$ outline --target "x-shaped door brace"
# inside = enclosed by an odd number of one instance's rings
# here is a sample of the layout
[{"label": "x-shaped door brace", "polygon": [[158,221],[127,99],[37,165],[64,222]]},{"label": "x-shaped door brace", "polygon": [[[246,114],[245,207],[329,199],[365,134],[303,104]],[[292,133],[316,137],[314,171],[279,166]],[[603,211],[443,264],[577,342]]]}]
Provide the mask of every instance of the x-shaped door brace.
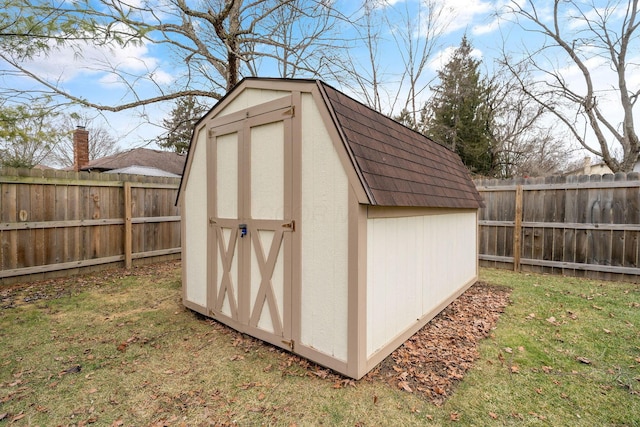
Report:
[{"label": "x-shaped door brace", "polygon": [[253,245],[261,276],[260,286],[256,297],[254,307],[251,314],[250,321],[250,326],[257,327],[266,301],[268,305],[274,330],[273,333],[279,335],[283,335],[283,329],[281,317],[274,292],[272,282],[273,275],[280,251],[284,234],[283,230],[275,230],[271,229],[274,233],[267,259],[265,259],[264,252],[258,230],[254,233],[251,233]]},{"label": "x-shaped door brace", "polygon": [[231,273],[231,269],[237,240],[238,228],[232,228],[228,245],[225,244],[223,229],[222,227],[216,227],[217,238],[222,266],[222,275],[220,287],[216,304],[216,310],[221,312],[224,301],[225,293],[228,299],[231,312],[231,316],[234,320],[238,320],[238,313],[235,292],[234,294],[233,279]]}]

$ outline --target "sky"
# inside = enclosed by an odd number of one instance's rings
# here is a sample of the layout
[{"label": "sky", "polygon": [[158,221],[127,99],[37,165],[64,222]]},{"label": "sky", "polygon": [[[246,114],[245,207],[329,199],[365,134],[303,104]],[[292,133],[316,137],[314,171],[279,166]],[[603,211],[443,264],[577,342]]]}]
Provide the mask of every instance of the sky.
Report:
[{"label": "sky", "polygon": [[[181,61],[164,47],[147,43],[139,45],[129,45],[123,48],[109,49],[86,46],[81,49],[61,48],[52,56],[36,58],[26,64],[32,71],[60,84],[76,96],[100,103],[117,104],[131,100],[125,93],[123,84],[117,81],[113,73],[105,72],[105,68],[111,68],[120,73],[132,76],[152,74],[158,86],[135,80],[141,95],[158,94],[158,89],[169,90],[176,83]],[[426,102],[430,95],[429,87],[436,83],[437,70],[442,68],[465,34],[474,47],[473,55],[482,61],[485,73],[492,73],[494,60],[501,55],[503,47],[517,55],[527,49],[536,49],[542,41],[538,36],[515,25],[502,12],[509,0],[433,0],[443,11],[438,24],[439,36],[419,82],[425,89],[421,95],[421,103]],[[398,113],[399,104],[393,101],[393,94],[404,91],[398,80],[402,58],[396,40],[405,16],[418,17],[417,0],[380,0],[377,8],[378,18],[385,17],[397,27],[380,27],[381,40],[378,51],[380,69],[387,80],[387,96],[384,101],[383,113]],[[119,141],[122,149],[144,146],[155,148],[153,140],[162,130],[159,125],[170,112],[171,104],[159,104],[116,113],[83,111],[89,117],[94,117]],[[580,78],[579,70],[561,58],[550,58],[563,72],[564,77],[579,86]],[[357,0],[333,0],[335,5],[347,15],[355,17],[362,13]],[[597,81],[604,86],[615,83],[604,65],[597,73]],[[349,55],[365,62],[368,55],[367,49],[355,45]],[[543,14],[548,13],[551,2],[547,0],[535,0],[536,5]],[[327,81],[362,101],[362,96],[351,88],[340,86],[339,82]],[[12,84],[27,88],[35,83],[22,79],[10,82],[0,80],[0,84]],[[640,73],[630,73],[632,87],[640,87]],[[579,25],[574,21],[568,20],[560,24],[570,30]],[[267,77],[274,76],[274,70],[265,66],[260,75]],[[414,34],[416,42],[424,41],[419,29]],[[591,63],[598,63],[599,59],[594,55]],[[605,96],[602,102],[613,101]],[[614,102],[610,111],[616,110]],[[634,54],[640,57],[640,50]],[[515,0],[523,4],[525,0]]]}]

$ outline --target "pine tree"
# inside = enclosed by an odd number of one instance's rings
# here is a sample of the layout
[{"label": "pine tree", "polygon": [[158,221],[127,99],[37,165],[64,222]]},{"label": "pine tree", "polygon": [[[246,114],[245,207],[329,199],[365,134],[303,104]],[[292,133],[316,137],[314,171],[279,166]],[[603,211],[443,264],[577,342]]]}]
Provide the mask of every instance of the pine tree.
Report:
[{"label": "pine tree", "polygon": [[159,138],[158,143],[159,146],[170,149],[180,154],[186,153],[189,147],[194,125],[199,120],[206,110],[206,107],[198,103],[197,99],[193,96],[187,96],[179,99],[175,104],[169,118],[163,119],[163,126],[167,131],[165,135]]},{"label": "pine tree", "polygon": [[427,135],[435,141],[448,147],[460,155],[463,162],[473,173],[487,175],[491,173],[493,160],[491,139],[492,116],[487,101],[491,88],[480,75],[479,69],[481,62],[471,57],[472,47],[465,35],[459,47],[455,51],[451,59],[438,74],[440,82],[438,86],[433,87],[434,95],[429,105],[430,112],[427,129]]}]

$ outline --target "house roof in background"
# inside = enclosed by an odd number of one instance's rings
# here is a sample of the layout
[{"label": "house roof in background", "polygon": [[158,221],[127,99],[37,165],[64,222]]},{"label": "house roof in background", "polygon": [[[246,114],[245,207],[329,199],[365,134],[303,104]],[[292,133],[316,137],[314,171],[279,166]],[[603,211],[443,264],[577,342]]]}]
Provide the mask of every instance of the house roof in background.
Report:
[{"label": "house roof in background", "polygon": [[167,177],[180,178],[181,175],[172,173],[170,172],[153,167],[135,165],[131,165],[123,168],[108,170],[103,173],[122,174],[130,174],[137,175],[154,176]]},{"label": "house roof in background", "polygon": [[317,83],[326,96],[326,100],[351,156],[374,205],[390,206],[460,208],[478,208],[483,206],[482,198],[477,191],[468,171],[456,153],[355,100],[321,81]]},{"label": "house roof in background", "polygon": [[[148,168],[152,168],[170,173],[176,175],[182,175],[186,156],[173,152],[156,150],[144,148],[137,148],[90,161],[88,165],[81,169],[85,171],[94,170],[105,172],[110,170],[127,168],[132,166]],[[125,172],[129,174],[134,172]]]}]

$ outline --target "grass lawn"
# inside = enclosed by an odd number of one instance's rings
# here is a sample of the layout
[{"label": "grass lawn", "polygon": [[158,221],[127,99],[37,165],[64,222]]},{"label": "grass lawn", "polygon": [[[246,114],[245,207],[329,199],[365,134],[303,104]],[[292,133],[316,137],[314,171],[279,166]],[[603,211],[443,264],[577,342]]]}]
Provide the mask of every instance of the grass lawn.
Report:
[{"label": "grass lawn", "polygon": [[481,281],[512,288],[511,301],[491,335],[480,344],[480,357],[443,406],[437,406],[416,394],[400,390],[395,383],[368,377],[357,382],[347,381],[301,362],[297,357],[239,334],[183,308],[180,299],[180,264],[162,264],[134,270],[131,275],[120,270],[67,280],[67,284],[54,281],[21,289],[19,299],[11,300],[9,291],[0,290],[0,426],[97,425],[101,426],[296,425],[527,425],[640,426],[640,286],[551,276],[516,274],[500,270],[481,270]]}]

